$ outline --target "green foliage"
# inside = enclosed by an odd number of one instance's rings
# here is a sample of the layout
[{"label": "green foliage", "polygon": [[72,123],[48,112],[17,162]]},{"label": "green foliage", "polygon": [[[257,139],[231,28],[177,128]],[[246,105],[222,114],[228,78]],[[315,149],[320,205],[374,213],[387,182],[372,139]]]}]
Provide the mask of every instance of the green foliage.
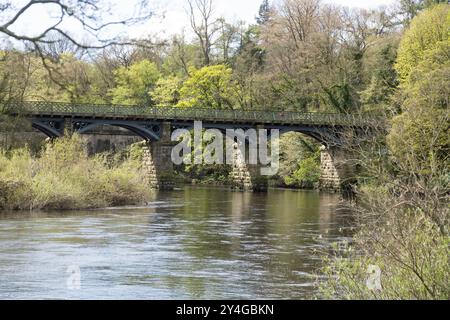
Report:
[{"label": "green foliage", "polygon": [[111,89],[110,94],[112,98],[112,102],[116,104],[133,105],[152,105],[151,93],[160,77],[160,74],[155,63],[151,62],[148,60],[143,60],[132,65],[128,68],[124,67],[120,67],[114,72],[117,84],[115,88]]},{"label": "green foliage", "polygon": [[[448,134],[450,91],[448,84],[450,80],[450,38],[439,34],[436,24],[436,20],[441,21],[446,17],[448,21],[447,28],[450,28],[450,6],[440,5],[423,12],[412,21],[410,31],[404,35],[406,40],[402,40],[403,49],[410,48],[416,54],[406,55],[411,61],[415,56],[414,67],[408,73],[408,79],[403,85],[403,95],[402,114],[393,119],[392,128],[387,140],[393,154],[402,162],[414,164],[416,169],[422,174],[426,174],[447,158],[450,147],[450,138]],[[405,59],[405,52],[402,59],[399,52],[398,66],[402,66]],[[422,50],[417,49],[420,42]]]},{"label": "green foliage", "polygon": [[393,121],[392,128],[387,140],[391,150],[398,160],[407,163],[414,164],[418,173],[425,174],[438,165],[436,161],[440,162],[445,160],[448,156],[450,148],[450,137],[448,133],[449,114],[448,110],[439,109],[435,107],[427,105],[412,105],[408,107],[408,111],[396,117]]},{"label": "green foliage", "polygon": [[421,10],[431,7],[437,4],[444,3],[448,3],[448,0],[399,0],[399,8],[401,13],[406,17],[404,17],[405,21],[404,22],[407,26],[415,16],[421,12]]},{"label": "green foliage", "polygon": [[226,165],[187,165],[181,168],[180,172],[185,178],[186,182],[195,182],[196,184],[215,185],[226,185],[230,184],[230,177],[231,167]]},{"label": "green foliage", "polygon": [[401,82],[408,83],[411,74],[415,67],[423,61],[428,51],[436,48],[440,42],[446,42],[450,41],[450,5],[440,4],[425,10],[412,21],[409,29],[405,33],[400,44],[396,66]]},{"label": "green foliage", "polygon": [[[2,104],[11,100],[20,100],[22,99],[27,86],[26,66],[27,58],[16,51],[0,51],[0,109]],[[0,110],[0,114],[3,111],[3,110]]]},{"label": "green foliage", "polygon": [[323,95],[323,99],[326,105],[330,106],[334,112],[347,113],[351,113],[355,111],[359,108],[359,103],[352,86],[348,83],[345,82],[340,84],[336,84],[328,88],[324,86],[322,89],[324,93]]},{"label": "green foliage", "polygon": [[180,91],[180,101],[177,106],[181,107],[212,108],[234,108],[237,91],[237,87],[232,78],[232,69],[224,65],[206,66],[198,70],[191,69],[190,76],[184,83]]},{"label": "green foliage", "polygon": [[32,157],[27,149],[18,149],[8,154],[3,151],[0,155],[0,208],[18,210],[53,209],[76,209],[100,207],[115,205],[137,204],[145,200],[148,195],[147,187],[138,168],[138,163],[131,159],[112,167],[105,165],[102,157],[88,158],[84,147],[85,141],[75,134],[75,136],[62,138],[46,145],[39,158]]},{"label": "green foliage", "polygon": [[[52,62],[52,67],[58,71],[51,73],[52,78],[48,78],[50,75],[48,70],[40,70],[42,76],[47,78],[47,83],[51,83],[53,81],[57,81],[58,85],[57,90],[54,94],[59,96],[60,98],[53,97],[51,99],[63,101],[85,103],[105,103],[105,95],[102,91],[101,77],[95,66],[84,61],[78,59],[71,54],[62,54],[56,62]],[[47,85],[47,87],[53,87]],[[36,92],[38,94],[42,93]]]},{"label": "green foliage", "polygon": [[[422,103],[427,103],[442,109],[449,106],[449,86],[445,85],[448,80],[448,70],[450,67],[450,40],[445,42],[441,42],[437,44],[436,48],[430,50],[424,55],[424,59],[416,66],[411,74],[409,84],[403,87],[407,96],[407,100],[419,100]],[[407,105],[411,102],[408,101],[404,109],[407,109]]]},{"label": "green foliage", "polygon": [[[450,296],[449,275],[449,243],[450,217],[445,194],[449,184],[449,168],[436,168],[433,175],[416,174],[415,163],[396,162],[395,158],[388,154],[384,156],[389,164],[369,164],[368,172],[375,176],[371,183],[360,186],[358,194],[358,205],[352,207],[359,231],[354,235],[350,246],[346,243],[336,244],[332,254],[326,257],[324,271],[326,279],[321,285],[323,297],[338,299],[443,299],[448,300]],[[372,290],[367,285],[369,266],[375,266],[380,269],[381,290]],[[389,170],[389,166],[395,167],[395,170]]]},{"label": "green foliage", "polygon": [[285,176],[284,181],[289,187],[294,185],[306,188],[313,188],[319,181],[321,175],[320,160],[317,156],[313,156],[301,160],[298,164],[298,168],[293,174],[289,176]]},{"label": "green foliage", "polygon": [[[448,300],[450,296],[450,285],[449,234],[450,226],[448,200],[450,138],[448,134],[449,124],[449,108],[450,56],[448,34],[444,23],[449,16],[449,5],[440,5],[424,11],[412,20],[410,30],[405,33],[398,56],[396,67],[402,77],[402,85],[395,99],[400,100],[402,113],[394,118],[386,140],[388,148],[384,144],[384,133],[381,141],[365,146],[360,157],[368,183],[359,186],[358,205],[353,207],[359,228],[352,245],[340,251],[338,245],[333,255],[327,257],[324,270],[327,280],[321,285],[323,297],[342,299],[439,299]],[[380,269],[381,290],[373,290],[367,286],[369,265]]]},{"label": "green foliage", "polygon": [[302,160],[299,164],[299,168],[294,174],[295,178],[299,181],[301,181],[307,184],[312,185],[318,182],[321,174],[320,161],[318,161],[318,157],[307,158]]},{"label": "green foliage", "polygon": [[[336,299],[380,299],[395,300],[399,299],[422,300],[437,299],[448,300],[450,296],[449,278],[450,274],[449,248],[450,242],[450,236],[442,234],[437,226],[417,210],[412,210],[403,206],[401,209],[394,208],[388,217],[381,216],[383,223],[376,226],[371,224],[367,226],[354,238],[354,244],[350,246],[344,243],[334,247],[334,253],[325,259],[323,272],[328,277],[320,286],[321,298]],[[366,285],[370,275],[368,271],[370,266],[375,266],[381,269],[381,290],[374,290]],[[385,192],[383,202],[390,197]],[[369,231],[368,228],[377,228]]]},{"label": "green foliage", "polygon": [[391,43],[392,39],[379,49],[375,51],[373,61],[370,62],[370,72],[367,72],[370,78],[370,82],[367,88],[361,92],[361,97],[366,110],[377,108],[385,108],[391,103],[391,98],[396,91],[398,84],[397,74],[394,68],[397,52],[396,43]]},{"label": "green foliage", "polygon": [[296,187],[313,188],[318,181],[320,176],[320,157],[319,144],[312,139],[298,133],[286,133],[281,136],[280,141],[280,168],[278,174],[280,178],[279,184],[282,186]]},{"label": "green foliage", "polygon": [[[185,159],[190,161],[192,164],[183,164],[175,168],[177,172],[185,178],[186,182],[198,184],[225,185],[229,184],[230,173],[231,171],[231,166],[224,164],[195,164],[193,160],[195,159],[197,152],[203,156],[205,153],[206,147],[215,141],[215,137],[211,135],[208,135],[206,131],[203,132],[202,144],[196,149],[193,144],[194,140],[193,131],[190,131],[191,136],[188,144],[192,149],[190,154],[185,155]],[[225,144],[222,145],[225,148]],[[225,149],[223,150],[225,155]]]},{"label": "green foliage", "polygon": [[189,76],[189,70],[192,68],[200,68],[202,64],[201,57],[201,48],[198,44],[194,43],[186,43],[184,39],[184,35],[179,36],[175,36],[172,40],[172,42],[168,50],[168,55],[164,59],[163,63],[162,68],[165,74],[174,75],[180,77],[184,77]]},{"label": "green foliage", "polygon": [[178,104],[180,97],[180,91],[182,83],[179,77],[174,76],[170,76],[166,78],[160,78],[157,82],[155,88],[153,92],[151,92],[151,96],[156,105],[160,107],[172,107]]},{"label": "green foliage", "polygon": [[143,147],[145,146],[145,142],[139,142],[141,143],[136,143],[131,145],[128,149],[129,154],[129,158],[134,161],[136,161],[140,163],[143,159],[144,155],[144,151]]}]

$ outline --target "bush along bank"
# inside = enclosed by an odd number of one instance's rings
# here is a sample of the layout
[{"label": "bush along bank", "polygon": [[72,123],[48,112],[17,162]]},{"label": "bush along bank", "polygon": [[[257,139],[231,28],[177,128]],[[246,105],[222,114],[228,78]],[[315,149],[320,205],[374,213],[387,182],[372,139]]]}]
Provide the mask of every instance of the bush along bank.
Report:
[{"label": "bush along bank", "polygon": [[0,210],[52,210],[97,208],[110,206],[131,205],[143,203],[149,196],[150,191],[143,177],[138,159],[129,155],[119,160],[112,160],[102,155],[88,158],[84,139],[77,135],[57,139],[45,145],[41,151],[35,157],[27,147],[10,151],[0,151]]}]

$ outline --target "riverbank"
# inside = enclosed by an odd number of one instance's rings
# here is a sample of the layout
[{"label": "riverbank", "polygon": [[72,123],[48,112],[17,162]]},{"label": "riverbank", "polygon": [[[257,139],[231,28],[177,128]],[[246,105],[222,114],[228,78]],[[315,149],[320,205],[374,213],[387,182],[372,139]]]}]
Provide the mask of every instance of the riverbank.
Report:
[{"label": "riverbank", "polygon": [[[223,188],[232,188],[233,182],[227,177],[218,178],[210,176],[205,178],[190,178],[182,175],[184,173],[180,173],[182,176],[181,180],[183,180],[184,185],[191,186],[209,186]],[[308,184],[303,185],[299,184],[289,185],[280,181],[283,179],[278,179],[276,180],[269,180],[269,188],[276,189],[294,190],[303,191],[321,191],[318,183],[312,184],[314,185]]]},{"label": "riverbank", "polygon": [[112,206],[142,204],[149,196],[150,191],[147,186],[140,171],[140,164],[130,157],[122,159],[107,159],[102,156],[88,157],[83,139],[77,135],[62,138],[45,145],[44,149],[36,156],[32,155],[27,147],[7,152],[0,151],[0,209],[7,210],[56,210],[85,209]]}]

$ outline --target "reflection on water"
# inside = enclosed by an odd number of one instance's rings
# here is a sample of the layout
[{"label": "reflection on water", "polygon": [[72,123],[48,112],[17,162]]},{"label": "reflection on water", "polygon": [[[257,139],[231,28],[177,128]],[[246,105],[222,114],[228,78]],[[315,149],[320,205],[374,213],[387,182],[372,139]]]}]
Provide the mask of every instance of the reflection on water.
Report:
[{"label": "reflection on water", "polygon": [[[314,297],[314,272],[320,265],[320,256],[314,251],[325,249],[329,243],[343,238],[350,215],[339,208],[339,198],[333,195],[285,190],[272,190],[267,194],[237,193],[219,189],[187,187],[180,191],[156,193],[146,208],[116,208],[92,211],[56,213],[0,213],[0,299],[16,298],[47,299],[269,299],[306,299]],[[75,266],[80,268],[80,290],[69,290],[68,282],[71,276],[68,269]]]}]

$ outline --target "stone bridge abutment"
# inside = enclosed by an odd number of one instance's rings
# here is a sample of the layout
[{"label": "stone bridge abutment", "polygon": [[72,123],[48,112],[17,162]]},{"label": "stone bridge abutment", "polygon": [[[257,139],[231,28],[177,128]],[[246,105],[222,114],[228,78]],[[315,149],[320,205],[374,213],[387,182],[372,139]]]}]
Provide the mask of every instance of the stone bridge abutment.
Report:
[{"label": "stone bridge abutment", "polygon": [[345,192],[350,191],[352,186],[355,182],[356,167],[354,158],[350,152],[339,146],[330,147],[322,146],[321,149],[321,174],[319,186],[321,190],[337,192]]}]

